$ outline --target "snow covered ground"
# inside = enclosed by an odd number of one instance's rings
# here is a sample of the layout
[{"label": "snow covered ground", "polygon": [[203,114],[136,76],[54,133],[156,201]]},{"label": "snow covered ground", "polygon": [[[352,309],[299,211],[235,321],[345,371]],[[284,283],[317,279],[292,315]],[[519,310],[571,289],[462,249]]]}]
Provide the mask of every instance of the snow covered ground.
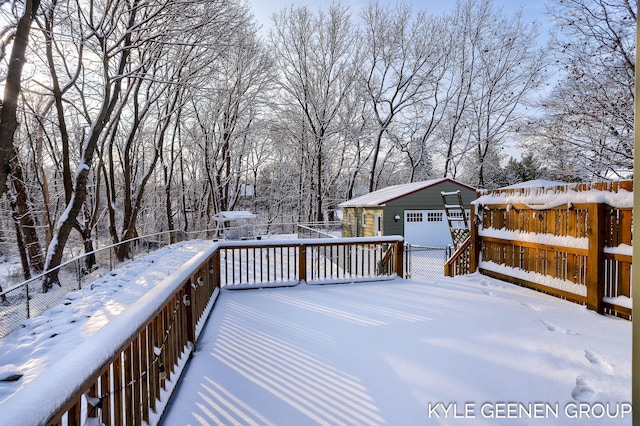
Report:
[{"label": "snow covered ground", "polygon": [[598,315],[577,305],[479,275],[455,279],[415,280],[323,286],[302,285],[295,288],[254,291],[222,291],[164,421],[164,425],[263,424],[292,425],[309,424],[379,424],[402,425],[433,424],[603,424],[631,424],[631,322]]},{"label": "snow covered ground", "polygon": [[[339,285],[302,285],[292,288],[222,291],[163,424],[494,424],[501,419],[506,424],[631,424],[631,322],[600,316],[577,305],[479,275],[451,279],[419,279]],[[73,362],[76,351],[87,339],[141,298],[199,252],[211,248],[209,241],[191,241],[164,248],[134,261],[95,282],[90,288],[68,295],[62,303],[0,341],[0,423],[18,410],[28,418],[28,408],[21,404],[39,391],[35,387],[62,362]]]}]

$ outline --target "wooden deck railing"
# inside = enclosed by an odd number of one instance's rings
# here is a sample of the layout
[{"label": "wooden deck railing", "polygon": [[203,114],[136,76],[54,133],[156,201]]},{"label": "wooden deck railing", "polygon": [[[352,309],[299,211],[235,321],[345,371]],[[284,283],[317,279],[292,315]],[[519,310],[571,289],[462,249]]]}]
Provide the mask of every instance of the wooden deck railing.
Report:
[{"label": "wooden deck railing", "polygon": [[472,238],[470,236],[465,239],[460,246],[449,259],[445,262],[444,271],[445,276],[449,276],[452,277],[460,275],[468,274],[472,268],[470,262],[472,258],[471,253]]},{"label": "wooden deck railing", "polygon": [[[190,269],[181,273],[187,277],[175,283],[175,288],[161,305],[151,311],[146,321],[132,333],[121,337],[123,340],[114,353],[106,354],[107,359],[97,371],[89,372],[84,380],[78,383],[64,403],[47,421],[46,425],[70,425],[93,424],[90,419],[95,419],[105,425],[136,425],[149,424],[151,418],[157,411],[157,405],[162,393],[167,391],[167,384],[179,374],[188,354],[195,350],[196,332],[206,319],[207,307],[218,290],[212,271],[215,266],[213,254],[194,265],[187,264]],[[98,346],[95,350],[96,356],[102,356],[107,349]],[[79,358],[78,363],[82,365],[85,360]],[[92,343],[90,338],[87,345]]]},{"label": "wooden deck railing", "polygon": [[[215,244],[210,251],[201,253],[166,280],[160,287],[168,289],[151,299],[157,306],[142,299],[139,305],[129,308],[115,320],[126,324],[126,314],[133,319],[143,317],[142,324],[129,333],[114,323],[107,324],[86,342],[91,365],[101,365],[94,371],[86,371],[74,381],[67,379],[57,386],[72,384],[72,389],[64,389],[59,406],[53,407],[44,404],[37,407],[33,413],[26,413],[33,421],[15,423],[42,424],[47,417],[46,425],[79,425],[98,421],[106,425],[138,425],[152,423],[160,419],[159,401],[162,395],[168,400],[172,387],[169,383],[175,384],[187,359],[196,348],[197,337],[219,292],[221,287],[240,288],[244,286],[292,285],[301,282],[332,282],[366,280],[403,276],[403,241],[401,237],[378,237],[329,240],[253,241],[220,242]],[[111,351],[94,343],[107,340],[115,350]],[[44,395],[48,392],[62,392],[58,389],[39,389]],[[74,363],[83,364],[82,359],[70,360],[70,368]],[[42,380],[49,386],[57,385],[50,380]]]},{"label": "wooden deck railing", "polygon": [[[631,318],[631,309],[622,299],[631,297],[631,280],[632,208],[624,191],[632,191],[631,182],[624,181],[544,188],[522,188],[489,192],[484,204],[473,206],[480,211],[474,216],[468,262],[452,258],[449,263],[457,263],[459,267],[450,266],[445,272],[451,276],[472,272],[478,268],[481,273],[542,291],[586,305],[595,311]],[[556,198],[568,201],[550,207],[522,202],[535,191],[546,200]],[[593,200],[623,200],[622,205],[612,206],[605,202],[571,202],[572,197],[580,201],[579,192],[600,191]]]},{"label": "wooden deck railing", "polygon": [[259,287],[294,285],[302,281],[309,283],[328,281],[333,282],[380,279],[403,275],[403,242],[401,237],[380,237],[372,238],[363,237],[346,239],[309,239],[294,241],[242,241],[221,243],[219,250],[220,262],[220,286],[232,288]]}]

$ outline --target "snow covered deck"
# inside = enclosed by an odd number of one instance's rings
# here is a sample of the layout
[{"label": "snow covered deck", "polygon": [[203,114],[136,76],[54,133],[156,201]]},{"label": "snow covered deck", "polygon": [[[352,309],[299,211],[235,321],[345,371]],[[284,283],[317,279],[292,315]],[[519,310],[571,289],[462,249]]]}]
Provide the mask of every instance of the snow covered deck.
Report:
[{"label": "snow covered deck", "polygon": [[631,322],[591,313],[584,307],[476,274],[469,277],[318,286],[242,291],[222,291],[162,423],[166,425],[261,424],[293,425],[310,424],[406,425],[429,424],[631,424]]}]

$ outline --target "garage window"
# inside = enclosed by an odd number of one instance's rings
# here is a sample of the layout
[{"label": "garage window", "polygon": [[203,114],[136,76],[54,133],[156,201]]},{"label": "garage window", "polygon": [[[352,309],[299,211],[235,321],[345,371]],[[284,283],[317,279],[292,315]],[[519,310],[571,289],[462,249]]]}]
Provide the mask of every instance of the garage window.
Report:
[{"label": "garage window", "polygon": [[407,212],[407,216],[406,221],[409,222],[422,222],[423,220],[423,213],[421,212]]},{"label": "garage window", "polygon": [[[453,211],[449,213],[449,217],[453,220],[460,220],[460,221],[464,219],[463,216],[463,212],[461,211]],[[468,213],[465,212],[465,214],[468,218]]]},{"label": "garage window", "polygon": [[441,222],[443,221],[442,212],[428,212],[427,215],[427,222]]}]

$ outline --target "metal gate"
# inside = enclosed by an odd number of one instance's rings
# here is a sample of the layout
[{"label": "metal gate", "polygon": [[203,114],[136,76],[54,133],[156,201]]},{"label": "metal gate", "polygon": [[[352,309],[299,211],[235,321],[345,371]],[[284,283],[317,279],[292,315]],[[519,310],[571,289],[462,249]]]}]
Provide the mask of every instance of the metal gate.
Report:
[{"label": "metal gate", "polygon": [[440,247],[426,246],[406,244],[404,252],[405,270],[405,278],[435,278],[444,277],[444,265],[454,252],[452,246]]}]

